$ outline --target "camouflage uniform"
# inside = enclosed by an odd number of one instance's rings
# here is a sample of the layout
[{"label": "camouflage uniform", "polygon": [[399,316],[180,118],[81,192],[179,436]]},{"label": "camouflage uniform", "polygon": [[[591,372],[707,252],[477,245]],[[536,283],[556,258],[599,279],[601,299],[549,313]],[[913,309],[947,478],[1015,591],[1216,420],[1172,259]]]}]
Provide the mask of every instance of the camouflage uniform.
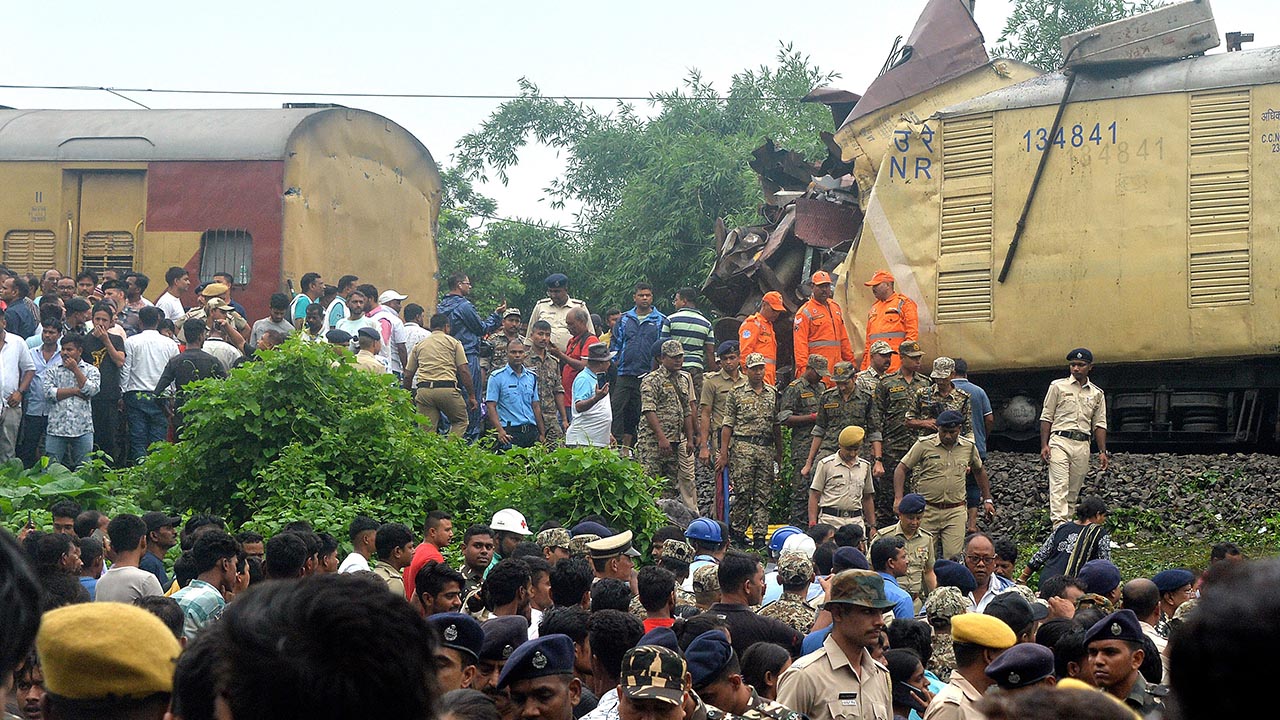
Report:
[{"label": "camouflage uniform", "polygon": [[580,558],[589,558],[590,554],[585,545],[601,538],[597,535],[589,533],[584,533],[571,538],[569,549],[571,557]]},{"label": "camouflage uniform", "polygon": [[[646,374],[640,384],[641,412],[642,417],[638,427],[636,447],[637,459],[648,475],[667,479],[668,483],[662,497],[681,498],[677,483],[681,454],[688,452],[692,438],[684,438],[685,418],[690,414],[693,389],[692,379],[687,372],[680,370],[674,376],[662,368]],[[672,449],[671,455],[664,457],[660,455],[658,441],[644,414],[651,411],[655,413],[660,426]]]},{"label": "camouflage uniform", "polygon": [[[838,439],[839,433],[847,426],[869,427],[871,418],[872,396],[874,386],[871,379],[858,374],[853,376],[855,381],[851,394],[846,398],[839,386],[828,390],[822,396],[817,419],[811,432],[812,437],[822,438],[818,453],[814,457],[815,461],[837,452],[839,448]],[[848,379],[852,371],[852,363],[842,362],[836,365],[832,376],[838,383]]]},{"label": "camouflage uniform", "polygon": [[[971,403],[969,393],[953,385],[950,393],[944,396],[937,385],[930,385],[916,392],[906,414],[907,420],[920,420],[935,419],[945,410],[953,410],[959,413],[963,419],[961,426],[961,434],[971,439],[973,438]],[[916,432],[920,438],[933,433],[930,430],[920,430]]]},{"label": "camouflage uniform", "polygon": [[[718,577],[718,564],[707,564],[693,571],[692,579],[693,593],[695,597],[695,606],[704,610],[711,605],[719,601],[721,593]],[[700,594],[710,601],[703,604],[697,603],[697,598]]]},{"label": "camouflage uniform", "polygon": [[[539,401],[543,417],[545,433],[545,444],[552,448],[562,445],[564,438],[564,429],[558,420],[557,406],[559,405],[559,413],[564,413],[563,398],[563,390],[558,361],[549,353],[540,357],[531,347],[525,359],[525,366],[535,372],[539,394]],[[557,401],[557,389],[562,393]]]},{"label": "camouflage uniform", "polygon": [[[501,368],[508,364],[507,348],[512,338],[508,338],[502,331],[488,337],[490,345],[494,348],[490,359],[481,359],[481,365],[487,374],[494,369]],[[526,336],[518,335],[513,339],[518,339],[527,348],[532,348],[532,343]],[[531,365],[527,358],[526,365]],[[528,353],[525,358],[530,357]]]},{"label": "camouflage uniform", "polygon": [[934,627],[932,655],[927,670],[931,671],[944,682],[949,681],[952,672],[955,668],[955,659],[952,638],[950,632],[950,619],[956,615],[968,612],[969,601],[954,585],[936,588],[924,602],[923,609],[930,623]]},{"label": "camouflage uniform", "polygon": [[878,382],[875,390],[871,424],[868,440],[872,442],[878,441],[882,443],[882,464],[886,481],[878,483],[878,487],[884,487],[891,496],[893,489],[893,475],[900,460],[910,449],[917,438],[917,432],[905,426],[906,413],[915,395],[932,384],[929,378],[922,372],[916,372],[909,383],[899,370],[886,375]]},{"label": "camouflage uniform", "polygon": [[733,490],[730,507],[730,526],[741,533],[749,527],[753,528],[753,538],[759,541],[768,536],[768,506],[775,480],[774,465],[776,454],[776,425],[777,391],[771,386],[763,384],[758,394],[749,385],[731,390],[725,411],[724,426],[732,429],[732,441],[729,453],[730,478]]},{"label": "camouflage uniform", "polygon": [[760,697],[753,687],[748,707],[741,717],[751,720],[805,720],[805,716],[775,701],[765,699]]},{"label": "camouflage uniform", "polygon": [[[794,497],[790,519],[793,524],[804,525],[807,517],[808,480],[800,473],[806,462],[811,443],[813,421],[791,426],[791,447],[790,458],[794,468],[793,485]],[[793,416],[816,415],[826,386],[821,379],[810,385],[803,376],[789,384],[782,394],[777,420],[780,424]],[[808,363],[825,374],[826,357],[811,355]]]},{"label": "camouflage uniform", "polygon": [[[662,556],[664,560],[669,559],[685,563],[687,565],[691,563],[695,557],[695,551],[689,543],[675,539],[668,539],[662,543]],[[677,578],[676,591],[676,602],[677,606],[685,605],[690,606],[696,606],[696,600],[692,594],[683,588],[679,578]]]},{"label": "camouflage uniform", "polygon": [[769,617],[780,621],[792,627],[802,634],[808,634],[812,628],[818,610],[807,602],[808,585],[814,574],[813,564],[805,554],[796,552],[787,552],[780,557],[778,564],[778,582],[784,586],[804,584],[804,589],[799,596],[785,593],[777,600],[763,607],[758,613],[761,617]]}]

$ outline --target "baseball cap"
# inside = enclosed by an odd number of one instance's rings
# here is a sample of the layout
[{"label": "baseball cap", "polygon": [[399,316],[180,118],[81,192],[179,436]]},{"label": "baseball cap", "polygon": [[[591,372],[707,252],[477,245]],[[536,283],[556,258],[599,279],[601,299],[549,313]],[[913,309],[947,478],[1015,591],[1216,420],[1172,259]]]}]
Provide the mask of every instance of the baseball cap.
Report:
[{"label": "baseball cap", "polygon": [[521,318],[522,316],[521,310],[517,307],[509,307],[503,314],[503,319],[510,317]]},{"label": "baseball cap", "polygon": [[913,357],[920,357],[924,355],[924,353],[919,343],[913,340],[909,340],[901,343],[898,348],[898,354]]},{"label": "baseball cap", "polygon": [[668,357],[679,357],[684,355],[684,349],[678,340],[665,340],[661,346],[661,354]]},{"label": "baseball cap", "polygon": [[827,271],[817,271],[812,276],[811,281],[813,285],[831,284],[833,282],[832,277]]},{"label": "baseball cap", "polygon": [[881,609],[888,609],[896,604],[886,596],[884,588],[884,578],[878,574],[869,570],[850,569],[839,572],[832,578],[829,598],[825,605],[842,604]]},{"label": "baseball cap", "polygon": [[807,363],[807,367],[813,369],[819,376],[824,378],[829,375],[829,360],[824,356],[816,354],[811,354],[808,358]]},{"label": "baseball cap", "polygon": [[854,378],[856,371],[852,363],[845,361],[836,363],[831,376],[832,380],[836,382],[843,382]]},{"label": "baseball cap", "polygon": [[949,379],[954,372],[956,366],[953,359],[946,357],[939,357],[934,360],[933,367],[930,377],[934,379]]},{"label": "baseball cap", "polygon": [[767,364],[766,360],[763,354],[756,352],[754,352],[747,355],[744,361],[744,365],[748,368],[762,366]]},{"label": "baseball cap", "polygon": [[379,304],[384,304],[390,301],[403,300],[408,298],[408,296],[397,292],[393,289],[389,289],[383,291],[378,297]]},{"label": "baseball cap", "polygon": [[865,282],[864,285],[869,286],[874,286],[884,282],[895,282],[894,276],[887,270],[882,269],[875,272],[871,279]]},{"label": "baseball cap", "polygon": [[776,291],[771,291],[764,294],[762,301],[765,304],[778,311],[785,311],[785,305],[782,297],[780,293]]},{"label": "baseball cap", "polygon": [[869,353],[873,355],[882,354],[894,354],[895,351],[889,343],[883,340],[877,340],[869,347]]},{"label": "baseball cap", "polygon": [[153,511],[143,514],[142,519],[146,527],[147,532],[151,532],[167,526],[176,526],[180,525],[182,521],[180,517],[175,515],[171,515],[165,512]]}]

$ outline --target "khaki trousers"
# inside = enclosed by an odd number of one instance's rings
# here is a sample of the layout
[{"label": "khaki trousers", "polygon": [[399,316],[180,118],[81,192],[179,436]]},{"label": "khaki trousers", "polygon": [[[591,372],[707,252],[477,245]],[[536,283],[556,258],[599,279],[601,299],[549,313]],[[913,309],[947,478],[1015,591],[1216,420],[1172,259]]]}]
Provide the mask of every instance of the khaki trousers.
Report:
[{"label": "khaki trousers", "polygon": [[415,406],[424,419],[419,421],[430,432],[435,432],[439,422],[439,417],[442,413],[450,421],[450,432],[461,437],[466,430],[468,416],[466,403],[460,390],[456,388],[423,388],[416,389],[414,400]]},{"label": "khaki trousers", "polygon": [[688,453],[693,443],[687,440],[681,442],[679,446],[679,464],[677,470],[676,486],[681,502],[696,513],[700,512],[695,481],[697,456],[696,449]]},{"label": "khaki trousers", "polygon": [[855,524],[863,528],[865,534],[866,527],[864,517],[840,517],[820,512],[818,516],[818,522],[830,525],[837,529],[846,525]]},{"label": "khaki trousers", "polygon": [[1060,436],[1051,435],[1049,439],[1048,487],[1051,521],[1054,526],[1070,521],[1079,498],[1084,479],[1089,469],[1090,457],[1090,444],[1088,440],[1082,441],[1074,440]]},{"label": "khaki trousers", "polygon": [[963,504],[956,508],[944,509],[937,509],[929,502],[922,517],[921,528],[930,533],[941,542],[941,552],[938,559],[951,559],[963,551],[965,525],[967,518],[967,509]]}]

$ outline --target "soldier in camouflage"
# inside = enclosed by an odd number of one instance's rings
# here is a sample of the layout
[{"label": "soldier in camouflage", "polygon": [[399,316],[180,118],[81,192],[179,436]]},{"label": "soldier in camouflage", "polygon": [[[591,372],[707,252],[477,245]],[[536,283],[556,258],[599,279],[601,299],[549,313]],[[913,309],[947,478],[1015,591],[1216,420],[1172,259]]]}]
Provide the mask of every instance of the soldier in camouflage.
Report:
[{"label": "soldier in camouflage", "polygon": [[693,511],[697,513],[697,500],[691,477],[680,483],[680,458],[692,452],[693,440],[693,382],[689,373],[681,369],[684,355],[683,347],[675,339],[661,342],[659,354],[660,368],[645,375],[640,384],[640,408],[642,419],[639,428],[636,446],[637,459],[649,475],[666,479],[668,484],[663,493],[663,497],[679,499]]},{"label": "soldier in camouflage", "polygon": [[535,372],[544,424],[545,435],[544,442],[548,447],[554,448],[563,444],[565,431],[568,426],[568,419],[566,415],[564,388],[561,377],[559,363],[549,350],[551,339],[551,326],[546,320],[538,320],[530,329],[530,348],[525,359],[525,366]]},{"label": "soldier in camouflage", "polygon": [[481,362],[487,376],[493,370],[502,368],[508,364],[507,348],[510,343],[517,340],[526,347],[530,347],[531,343],[528,338],[520,334],[522,315],[519,308],[508,308],[504,313],[501,326],[498,332],[492,335],[487,340],[493,348],[492,357]]},{"label": "soldier in camouflage", "polygon": [[807,460],[812,436],[812,429],[817,419],[821,398],[827,389],[823,381],[828,375],[828,359],[824,356],[815,354],[809,356],[806,368],[802,376],[792,381],[783,392],[777,417],[779,423],[791,430],[791,446],[790,459],[794,469],[792,506],[789,520],[792,524],[803,525],[807,515],[808,482],[802,471]]},{"label": "soldier in camouflage", "polygon": [[752,528],[754,545],[762,547],[768,536],[768,506],[775,480],[775,462],[780,464],[782,457],[781,433],[775,419],[778,398],[776,389],[764,383],[766,360],[761,353],[750,353],[745,360],[747,386],[733,389],[729,395],[722,427],[720,447],[716,463],[717,473],[728,465],[733,489],[730,505],[730,526],[740,531]]},{"label": "soldier in camouflage", "polygon": [[[870,358],[868,367],[857,374],[859,387],[865,387],[872,399],[867,424],[861,426],[870,432],[871,417],[874,413],[875,392],[881,380],[887,377],[887,372],[896,353],[888,342],[879,340],[871,344],[869,351]],[[878,517],[891,517],[893,512],[892,504],[893,498],[892,483],[878,482],[876,486],[875,507]]]},{"label": "soldier in camouflage", "polygon": [[671,571],[676,577],[676,606],[687,606],[696,607],[696,600],[693,594],[685,590],[682,585],[689,574],[689,567],[695,557],[695,551],[689,543],[675,539],[667,539],[662,542],[662,556],[657,565]]},{"label": "soldier in camouflage", "polygon": [[917,341],[905,341],[897,348],[902,360],[899,370],[887,375],[878,382],[875,392],[869,436],[872,446],[873,475],[878,487],[892,488],[892,479],[899,461],[910,449],[917,438],[916,433],[906,426],[906,413],[916,393],[932,384],[925,374],[919,372],[923,353]]},{"label": "soldier in camouflage", "polygon": [[954,386],[951,380],[955,367],[954,361],[947,357],[939,357],[935,359],[930,377],[934,381],[932,385],[916,392],[906,414],[906,425],[917,433],[917,439],[937,432],[936,418],[944,411],[953,410],[959,413],[963,419],[960,429],[961,435],[973,440],[971,404],[969,393]]},{"label": "soldier in camouflage", "polygon": [[806,479],[812,480],[811,472],[817,461],[837,452],[839,445],[838,439],[841,431],[848,426],[868,427],[870,421],[873,387],[868,379],[859,379],[852,363],[842,362],[836,364],[832,374],[837,387],[827,390],[822,396],[817,418],[811,433],[812,439],[802,473]]},{"label": "soldier in camouflage", "polygon": [[576,558],[582,558],[586,559],[590,557],[590,553],[586,545],[600,539],[600,535],[589,533],[584,533],[572,537],[570,542],[569,549],[570,556]]},{"label": "soldier in camouflage", "polygon": [[759,615],[776,619],[792,627],[802,634],[808,634],[812,628],[817,614],[817,609],[806,600],[810,585],[814,577],[814,567],[812,561],[802,552],[786,552],[779,558],[777,572],[778,581],[783,590],[783,596],[759,610]]},{"label": "soldier in camouflage", "polygon": [[721,590],[718,577],[718,564],[706,564],[693,571],[692,580],[694,603],[699,610],[705,611],[712,605],[719,602],[721,598]]},{"label": "soldier in camouflage", "polygon": [[713,708],[727,715],[738,716],[755,720],[803,720],[803,716],[779,703],[759,697],[754,688],[742,679],[740,661],[724,633],[719,630],[710,630],[696,637],[685,650],[692,686],[702,700]]},{"label": "soldier in camouflage", "polygon": [[950,629],[951,617],[968,612],[969,602],[960,589],[954,586],[939,587],[929,594],[924,603],[923,610],[934,631],[933,638],[933,652],[927,669],[944,682],[948,682],[956,664]]}]

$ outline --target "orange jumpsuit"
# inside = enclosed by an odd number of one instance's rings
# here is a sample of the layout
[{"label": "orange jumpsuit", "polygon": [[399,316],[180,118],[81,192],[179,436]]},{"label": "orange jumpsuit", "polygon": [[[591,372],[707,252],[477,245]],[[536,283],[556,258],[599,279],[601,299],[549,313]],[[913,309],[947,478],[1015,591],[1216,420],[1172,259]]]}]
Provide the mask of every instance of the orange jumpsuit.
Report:
[{"label": "orange jumpsuit", "polygon": [[[793,339],[796,377],[800,377],[806,369],[809,355],[815,354],[827,357],[829,369],[842,361],[853,362],[855,358],[841,312],[834,302],[819,303],[811,297],[795,314]],[[835,386],[829,377],[823,380],[830,388]]]},{"label": "orange jumpsuit", "polygon": [[862,370],[869,367],[869,351],[872,344],[879,340],[885,340],[895,351],[888,372],[896,371],[900,365],[900,360],[896,352],[900,344],[906,340],[918,340],[918,327],[917,306],[915,302],[901,293],[895,291],[887,300],[874,302],[868,315],[866,342],[861,365]]},{"label": "orange jumpsuit", "polygon": [[769,385],[776,385],[777,349],[777,343],[772,323],[765,319],[758,312],[748,317],[741,325],[739,331],[739,341],[740,361],[745,369],[746,358],[750,353],[757,352],[762,354],[766,361],[764,382]]}]

